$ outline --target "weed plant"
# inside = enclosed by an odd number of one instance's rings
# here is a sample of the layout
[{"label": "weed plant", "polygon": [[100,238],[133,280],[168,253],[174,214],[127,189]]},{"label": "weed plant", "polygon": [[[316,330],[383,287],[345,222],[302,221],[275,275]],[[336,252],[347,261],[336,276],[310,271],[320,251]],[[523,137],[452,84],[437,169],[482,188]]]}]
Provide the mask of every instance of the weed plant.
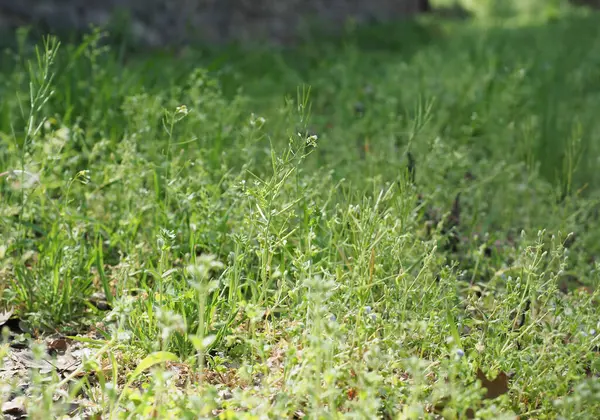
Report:
[{"label": "weed plant", "polygon": [[[3,52],[0,85],[0,288],[2,309],[15,311],[3,329],[1,397],[5,416],[26,412],[31,419],[78,415],[90,418],[516,418],[598,418],[600,413],[598,288],[598,190],[600,82],[597,16],[568,15],[542,25],[488,26],[435,20],[356,32],[342,43],[329,41],[301,46],[291,52],[259,49],[128,56],[103,44],[101,31],[89,35],[79,44],[61,44],[50,36],[32,50],[22,31],[16,49]],[[49,336],[86,350],[77,367],[47,371],[38,367],[58,345]],[[21,373],[7,365],[22,343],[30,347],[32,364]]]}]

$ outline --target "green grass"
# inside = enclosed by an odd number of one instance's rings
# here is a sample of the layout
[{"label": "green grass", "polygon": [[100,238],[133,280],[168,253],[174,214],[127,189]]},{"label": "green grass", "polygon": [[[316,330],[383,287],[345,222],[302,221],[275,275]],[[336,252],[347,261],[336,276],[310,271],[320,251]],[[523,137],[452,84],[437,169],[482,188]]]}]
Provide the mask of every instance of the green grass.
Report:
[{"label": "green grass", "polygon": [[[598,228],[600,69],[598,16],[578,13],[555,17],[544,24],[487,25],[435,19],[369,28],[348,34],[344,39],[315,41],[291,51],[228,49],[128,55],[124,49],[103,47],[98,33],[77,44],[59,44],[49,38],[34,50],[24,41],[2,55],[0,79],[0,308],[13,308],[20,332],[4,330],[3,357],[14,351],[18,340],[31,344],[34,359],[43,359],[45,336],[67,335],[69,346],[92,348],[91,357],[78,370],[44,373],[33,368],[26,371],[25,388],[3,376],[2,401],[24,394],[31,418],[50,418],[67,413],[69,402],[108,418],[321,418],[514,418],[598,418],[600,412],[598,295],[600,232]],[[98,292],[104,295],[109,312],[92,305]]]}]

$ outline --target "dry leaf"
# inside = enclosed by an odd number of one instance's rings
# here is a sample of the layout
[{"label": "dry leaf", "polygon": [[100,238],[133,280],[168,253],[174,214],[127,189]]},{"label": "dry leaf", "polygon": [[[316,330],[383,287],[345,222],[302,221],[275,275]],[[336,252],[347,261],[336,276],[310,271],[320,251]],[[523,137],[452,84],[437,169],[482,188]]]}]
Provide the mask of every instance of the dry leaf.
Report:
[{"label": "dry leaf", "polygon": [[47,346],[48,350],[52,351],[53,352],[64,352],[68,349],[68,345],[66,340],[61,338],[62,339],[56,339],[51,341]]},{"label": "dry leaf", "polygon": [[0,311],[0,326],[4,325],[11,317],[13,313],[13,309],[12,308],[7,311]]},{"label": "dry leaf", "polygon": [[62,373],[66,372],[70,372],[75,370],[81,365],[81,361],[76,358],[68,352],[66,354],[60,355],[56,358],[55,367],[57,369]]},{"label": "dry leaf", "polygon": [[495,379],[489,380],[485,374],[481,369],[478,369],[476,376],[481,381],[483,389],[485,387],[487,391],[485,397],[487,399],[493,399],[507,393],[509,389],[509,377],[505,372],[500,372]]},{"label": "dry leaf", "polygon": [[10,416],[16,418],[26,418],[26,412],[25,401],[24,397],[18,397],[1,405],[2,406],[2,414],[6,416]]}]

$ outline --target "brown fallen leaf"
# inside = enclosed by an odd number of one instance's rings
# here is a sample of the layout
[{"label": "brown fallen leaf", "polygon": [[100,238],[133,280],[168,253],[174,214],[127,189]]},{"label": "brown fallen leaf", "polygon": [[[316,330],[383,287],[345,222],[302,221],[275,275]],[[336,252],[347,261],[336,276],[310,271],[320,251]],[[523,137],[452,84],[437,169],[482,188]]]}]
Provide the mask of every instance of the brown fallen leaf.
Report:
[{"label": "brown fallen leaf", "polygon": [[50,352],[51,353],[60,352],[64,352],[67,350],[68,346],[67,341],[62,338],[58,338],[60,339],[55,339],[48,343],[47,347]]},{"label": "brown fallen leaf", "polygon": [[476,374],[477,378],[481,381],[483,388],[486,388],[486,394],[484,398],[489,399],[494,399],[502,395],[507,393],[509,389],[509,376],[504,372],[500,372],[495,379],[489,380],[485,374],[481,369],[478,369]]},{"label": "brown fallen leaf", "polygon": [[[509,382],[510,376],[503,372],[500,372],[495,379],[489,380],[483,371],[479,368],[476,373],[476,377],[481,381],[482,387],[486,389],[486,394],[483,399],[494,399],[508,392],[509,388]],[[449,399],[446,397],[432,409],[437,414],[442,414],[443,410]],[[475,418],[476,412],[474,407],[469,407],[465,412],[466,418],[470,419]]]}]

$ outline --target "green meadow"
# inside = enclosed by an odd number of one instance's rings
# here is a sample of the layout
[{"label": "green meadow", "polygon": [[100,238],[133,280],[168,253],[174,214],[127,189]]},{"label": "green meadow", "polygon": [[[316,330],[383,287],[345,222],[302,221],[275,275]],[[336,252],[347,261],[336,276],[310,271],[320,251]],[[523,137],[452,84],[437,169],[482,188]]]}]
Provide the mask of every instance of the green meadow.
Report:
[{"label": "green meadow", "polygon": [[429,15],[410,21],[350,28],[340,37],[316,37],[290,49],[238,46],[142,52],[106,40],[99,30],[74,43],[49,37],[32,39],[22,30],[0,58],[0,322],[1,326],[0,400],[5,418],[71,418],[370,419],[471,418],[594,419],[600,417],[600,320],[598,316],[600,253],[600,15],[584,10],[556,10],[528,19],[462,19]]}]

